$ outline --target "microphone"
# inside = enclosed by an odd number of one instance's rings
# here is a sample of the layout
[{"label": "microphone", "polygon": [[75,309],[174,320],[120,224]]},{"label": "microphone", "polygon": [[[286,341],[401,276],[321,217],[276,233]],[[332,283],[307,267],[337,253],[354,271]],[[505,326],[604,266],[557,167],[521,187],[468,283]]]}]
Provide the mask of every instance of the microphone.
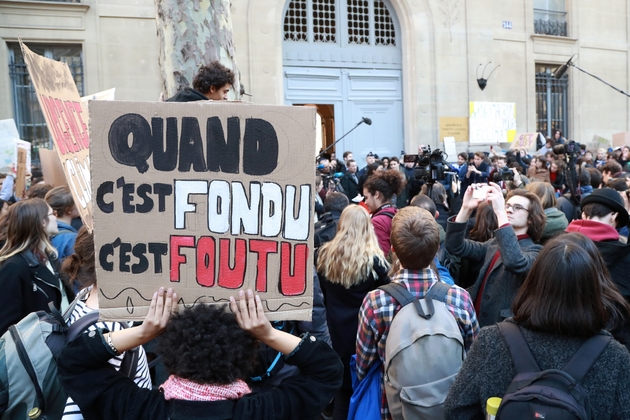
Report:
[{"label": "microphone", "polygon": [[556,79],[560,79],[567,71],[569,66],[573,64],[571,62],[574,56],[572,56],[567,62],[559,67],[554,74],[554,76]]},{"label": "microphone", "polygon": [[366,125],[370,125],[372,124],[372,120],[371,119],[366,117],[362,117],[361,123],[362,122],[368,124]]}]

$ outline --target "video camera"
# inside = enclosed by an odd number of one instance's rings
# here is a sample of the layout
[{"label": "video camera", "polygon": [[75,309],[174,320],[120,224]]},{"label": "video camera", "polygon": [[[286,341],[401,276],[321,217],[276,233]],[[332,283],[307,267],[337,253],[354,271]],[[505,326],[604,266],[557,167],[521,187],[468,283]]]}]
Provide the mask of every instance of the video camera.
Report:
[{"label": "video camera", "polygon": [[581,152],[581,145],[574,140],[570,140],[563,144],[558,144],[553,147],[553,152],[557,155],[563,154],[570,158],[580,156]]},{"label": "video camera", "polygon": [[492,181],[496,183],[500,181],[513,181],[514,179],[514,173],[511,169],[506,166],[503,167],[493,174],[493,178]]},{"label": "video camera", "polygon": [[342,172],[338,172],[331,175],[324,175],[322,174],[323,185],[326,190],[330,189],[330,184],[332,183],[335,187],[336,191],[336,187],[339,183],[341,177],[343,177],[343,173]]},{"label": "video camera", "polygon": [[447,172],[444,167],[448,168],[448,165],[445,160],[443,152],[439,149],[431,150],[430,146],[420,148],[421,153],[414,155],[404,154],[404,163],[415,162],[414,178],[421,179],[430,184],[434,183],[436,181],[445,180]]}]

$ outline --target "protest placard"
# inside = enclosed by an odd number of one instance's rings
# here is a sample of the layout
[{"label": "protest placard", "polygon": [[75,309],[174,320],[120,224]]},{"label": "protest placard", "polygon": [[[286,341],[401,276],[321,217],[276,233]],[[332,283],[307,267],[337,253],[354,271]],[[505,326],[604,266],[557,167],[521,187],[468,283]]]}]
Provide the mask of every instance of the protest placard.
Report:
[{"label": "protest placard", "polygon": [[469,137],[470,144],[498,144],[512,141],[516,133],[516,116],[515,103],[477,102],[470,102]]},{"label": "protest placard", "polygon": [[12,172],[17,167],[18,159],[18,149],[21,148],[26,150],[26,171],[30,173],[31,167],[31,145],[28,141],[21,140],[17,127],[13,119],[7,119],[3,120],[0,120],[0,173],[7,173]]},{"label": "protest placard", "polygon": [[630,145],[630,132],[619,132],[621,133],[617,133],[613,134],[612,146],[615,147],[622,147],[625,145]]},{"label": "protest placard", "polygon": [[536,150],[536,144],[537,138],[539,134],[537,133],[525,133],[523,134],[517,134],[514,138],[510,145],[510,150],[518,150],[522,149],[529,150]]},{"label": "protest placard", "polygon": [[67,182],[63,168],[59,160],[56,152],[52,150],[39,148],[40,162],[45,183],[54,186],[52,187],[67,186]]},{"label": "protest placard", "polygon": [[451,162],[457,162],[457,152],[455,142],[456,141],[454,137],[446,137],[443,139],[444,143],[444,151],[448,157],[448,161]]},{"label": "protest placard", "polygon": [[467,142],[469,138],[469,121],[468,117],[439,117],[440,129],[440,138],[450,137],[454,138],[456,142]]},{"label": "protest placard", "polygon": [[26,166],[27,162],[26,160],[27,156],[27,151],[23,148],[18,148],[17,171],[15,182],[15,196],[21,198],[25,196],[26,178],[26,174],[27,170]]},{"label": "protest placard", "polygon": [[312,153],[315,142],[315,109],[310,107],[287,107],[208,102],[182,103],[149,103],[90,101],[91,164],[94,198],[94,235],[101,318],[138,320],[144,317],[153,294],[160,286],[172,287],[178,292],[180,307],[189,307],[196,303],[224,304],[239,290],[250,288],[260,295],[270,319],[307,320],[311,316],[313,285],[312,229],[315,168]]},{"label": "protest placard", "polygon": [[90,177],[89,139],[87,126],[88,122],[88,117],[67,64],[46,58],[38,55],[29,50],[24,44],[20,42],[24,58],[26,64],[48,127],[55,143],[56,149],[76,205],[85,226],[91,231],[92,227],[91,202],[92,195]]},{"label": "protest placard", "polygon": [[113,88],[93,94],[84,96],[85,97],[81,97],[81,102],[86,103],[90,100],[111,100],[109,101],[115,100],[115,88]]},{"label": "protest placard", "polygon": [[593,151],[591,152],[596,153],[598,149],[602,148],[606,150],[612,146],[612,141],[598,135],[594,135],[592,140],[590,142],[586,143],[587,149],[588,150]]}]

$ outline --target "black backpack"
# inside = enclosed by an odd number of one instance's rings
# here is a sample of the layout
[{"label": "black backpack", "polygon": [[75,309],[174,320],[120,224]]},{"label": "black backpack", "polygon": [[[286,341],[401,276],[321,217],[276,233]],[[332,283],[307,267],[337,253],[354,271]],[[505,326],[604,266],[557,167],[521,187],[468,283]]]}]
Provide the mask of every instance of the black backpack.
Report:
[{"label": "black backpack", "polygon": [[324,213],[319,221],[315,223],[314,234],[314,248],[317,249],[327,242],[333,239],[336,233],[338,223],[330,212],[326,212],[328,213]]},{"label": "black backpack", "polygon": [[550,369],[541,371],[533,356],[529,347],[517,325],[511,322],[502,322],[497,324],[506,341],[517,373],[507,389],[496,416],[497,420],[537,419],[558,420],[587,420],[592,418],[589,396],[580,383],[611,340],[609,335],[596,335],[585,341],[563,369]]}]

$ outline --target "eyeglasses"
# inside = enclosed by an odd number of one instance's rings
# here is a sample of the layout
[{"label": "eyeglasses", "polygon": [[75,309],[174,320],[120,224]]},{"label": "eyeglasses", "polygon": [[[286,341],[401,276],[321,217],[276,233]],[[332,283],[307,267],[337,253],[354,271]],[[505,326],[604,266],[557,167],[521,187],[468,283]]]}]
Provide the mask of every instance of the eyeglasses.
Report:
[{"label": "eyeglasses", "polygon": [[56,216],[56,211],[52,211],[52,212],[47,214],[47,217],[54,216]]},{"label": "eyeglasses", "polygon": [[524,207],[519,204],[516,204],[512,205],[508,203],[505,204],[505,209],[507,210],[511,210],[512,212],[516,212],[521,210],[528,211],[528,209]]}]

